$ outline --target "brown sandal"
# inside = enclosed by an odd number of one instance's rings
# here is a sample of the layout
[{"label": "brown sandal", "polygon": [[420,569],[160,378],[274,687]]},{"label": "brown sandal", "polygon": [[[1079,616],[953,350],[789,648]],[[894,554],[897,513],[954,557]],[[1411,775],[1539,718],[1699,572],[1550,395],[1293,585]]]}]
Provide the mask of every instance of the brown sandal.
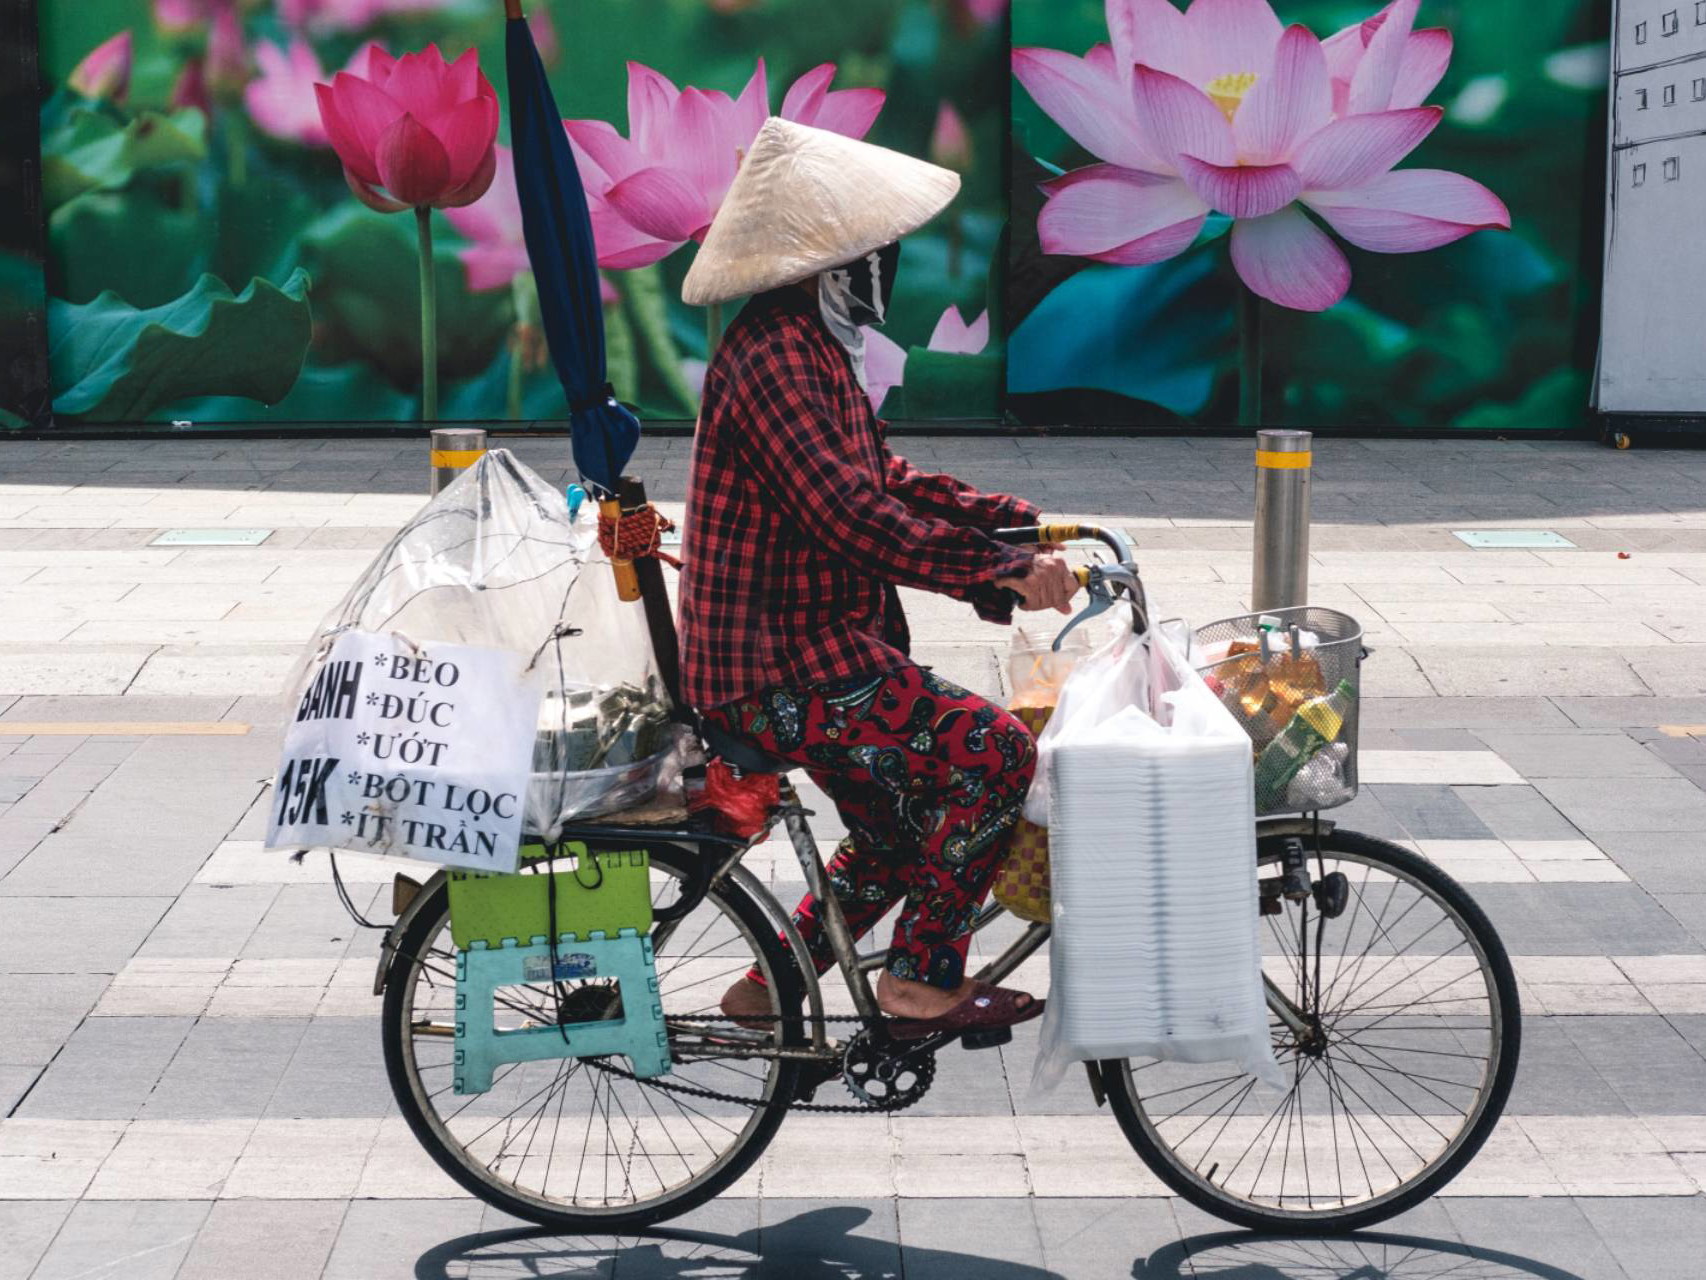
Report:
[{"label": "brown sandal", "polygon": [[991,985],[973,980],[964,999],[940,1016],[929,1019],[892,1018],[888,1025],[889,1036],[898,1040],[917,1040],[940,1034],[958,1034],[1006,1029],[1042,1015],[1045,1002],[1025,992]]}]

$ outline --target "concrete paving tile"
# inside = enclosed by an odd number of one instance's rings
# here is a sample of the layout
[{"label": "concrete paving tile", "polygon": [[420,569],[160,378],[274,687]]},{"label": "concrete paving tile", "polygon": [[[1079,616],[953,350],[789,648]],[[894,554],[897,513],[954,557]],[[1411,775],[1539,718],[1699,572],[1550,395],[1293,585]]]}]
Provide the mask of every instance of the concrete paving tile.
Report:
[{"label": "concrete paving tile", "polygon": [[0,1121],[0,1200],[74,1200],[80,1197],[122,1134],[123,1122],[40,1120],[16,1117]]},{"label": "concrete paving tile", "polygon": [[128,1120],[138,1115],[181,1047],[193,1024],[190,1018],[157,1017],[88,1019],[71,1035],[18,1110],[24,1117],[100,1120]]},{"label": "concrete paving tile", "polygon": [[1570,1018],[1524,1016],[1521,1065],[1506,1110],[1507,1115],[1631,1115],[1629,1107],[1565,1030]]},{"label": "concrete paving tile", "polygon": [[191,884],[183,890],[137,953],[150,958],[220,956],[233,956],[242,950],[279,894],[278,886],[266,885],[219,886]]},{"label": "concrete paving tile", "polygon": [[256,1124],[252,1119],[187,1122],[136,1121],[130,1124],[86,1191],[86,1200],[208,1200],[218,1198]]},{"label": "concrete paving tile", "polygon": [[1580,1280],[1635,1280],[1617,1261],[1577,1202],[1566,1199],[1518,1199],[1485,1198],[1441,1200],[1442,1208],[1476,1257],[1523,1271],[1537,1270],[1537,1266],[1552,1267]]},{"label": "concrete paving tile", "polygon": [[[477,1201],[459,1202],[429,1201],[354,1201],[341,1223],[321,1280],[416,1280],[419,1266],[432,1267],[423,1258],[459,1237],[472,1236],[480,1230],[483,1206]],[[544,1241],[523,1240],[492,1246],[491,1256],[501,1253],[510,1261],[523,1251],[544,1253]],[[554,1274],[553,1260],[541,1263],[540,1274]]]},{"label": "concrete paving tile", "polygon": [[111,979],[107,974],[38,973],[9,973],[0,979],[0,1023],[8,1032],[0,1041],[0,1064],[40,1066],[50,1061],[100,998]]},{"label": "concrete paving tile", "polygon": [[1534,841],[1581,840],[1582,834],[1538,790],[1528,785],[1484,788],[1459,788],[1453,793],[1466,805],[1494,836],[1506,841]]},{"label": "concrete paving tile", "polygon": [[42,693],[77,694],[119,694],[128,689],[154,649],[148,646],[120,645],[86,646],[0,644],[0,689],[7,693],[22,695]]},{"label": "concrete paving tile", "polygon": [[255,1117],[262,1115],[306,1028],[307,1019],[270,1018],[266,1019],[205,1019],[193,1025],[182,1047],[147,1100],[142,1115],[150,1120]]},{"label": "concrete paving tile", "polygon": [[1679,1200],[1635,1198],[1580,1198],[1577,1204],[1632,1280],[1690,1280],[1700,1273],[1700,1242],[1706,1239],[1706,1197],[1698,1196]]},{"label": "concrete paving tile", "polygon": [[364,1167],[379,1133],[380,1121],[377,1116],[365,1119],[264,1119],[254,1125],[224,1187],[223,1196],[229,1199],[348,1199],[356,1194]]},{"label": "concrete paving tile", "polygon": [[1664,762],[1620,732],[1611,731],[1564,734],[1528,734],[1511,731],[1483,730],[1477,736],[1527,779],[1572,778],[1616,779],[1638,777],[1673,777],[1675,772]]},{"label": "concrete paving tile", "polygon": [[[227,1280],[240,1274],[246,1280],[304,1280],[321,1275],[347,1208],[345,1201],[222,1201],[213,1206],[175,1280]],[[289,1249],[257,1249],[256,1242],[266,1240],[289,1240]]]},{"label": "concrete paving tile", "polygon": [[1706,945],[1706,893],[1665,893],[1660,901],[1663,909],[1685,929],[1696,942]]},{"label": "concrete paving tile", "polygon": [[1380,784],[1365,788],[1394,819],[1407,836],[1417,839],[1488,839],[1493,834],[1449,786],[1438,784]]},{"label": "concrete paving tile", "polygon": [[25,1201],[0,1202],[0,1239],[6,1242],[6,1249],[0,1252],[0,1280],[27,1280],[74,1206],[70,1201]]},{"label": "concrete paving tile", "polygon": [[[274,692],[281,688],[301,647],[297,644],[205,645],[164,645],[151,652],[145,665],[135,672],[132,687],[139,693],[175,694],[190,690],[236,695]],[[244,605],[229,615],[237,620]]]},{"label": "concrete paving tile", "polygon": [[1414,647],[1410,651],[1434,689],[1443,696],[1509,697],[1514,696],[1593,696],[1638,695],[1650,692],[1620,651],[1614,649],[1459,645]]},{"label": "concrete paving tile", "polygon": [[1523,783],[1523,777],[1492,751],[1369,750],[1365,746],[1359,749],[1358,776],[1363,785],[1378,784],[1494,786]]},{"label": "concrete paving tile", "polygon": [[1473,896],[1490,917],[1510,952],[1521,955],[1572,955],[1687,954],[1702,950],[1702,942],[1638,886],[1631,884],[1573,884],[1493,885],[1476,886]]},{"label": "concrete paving tile", "polygon": [[1559,696],[1554,699],[1559,709],[1574,723],[1583,728],[1646,726],[1677,724],[1706,723],[1706,697],[1610,696],[1610,690],[1601,695],[1577,696]]},{"label": "concrete paving tile", "polygon": [[208,1203],[140,1200],[128,1202],[86,1202],[77,1205],[66,1219],[58,1235],[33,1274],[40,1280],[87,1280],[123,1277],[127,1280],[172,1280],[209,1214]]},{"label": "concrete paving tile", "polygon": [[1584,788],[1567,779],[1538,781],[1537,788],[1570,822],[1591,836],[1597,832],[1706,832],[1706,794],[1683,778],[1627,778],[1605,788]]},{"label": "concrete paving tile", "polygon": [[368,994],[370,1017],[316,1018],[309,1023],[265,1108],[267,1117],[381,1117],[395,1110],[382,1057],[377,1000]]},{"label": "concrete paving tile", "polygon": [[363,1167],[355,1194],[358,1198],[466,1200],[468,1194],[444,1173],[423,1149],[401,1116],[389,1116],[382,1120]]},{"label": "concrete paving tile", "polygon": [[0,897],[0,973],[58,972],[111,973],[123,966],[172,903],[169,897],[107,897],[51,898]]},{"label": "concrete paving tile", "polygon": [[[355,926],[338,900],[320,885],[287,885],[278,889],[269,910],[241,948],[243,957],[341,957],[352,952],[365,931]],[[384,886],[351,885],[351,895],[368,919],[390,919],[385,910],[389,903],[389,888]],[[215,892],[241,893],[242,887]]]},{"label": "concrete paving tile", "polygon": [[1677,1115],[1706,1114],[1706,1060],[1661,1017],[1610,1017],[1566,1019],[1565,1031],[1632,1111],[1638,1114]]}]

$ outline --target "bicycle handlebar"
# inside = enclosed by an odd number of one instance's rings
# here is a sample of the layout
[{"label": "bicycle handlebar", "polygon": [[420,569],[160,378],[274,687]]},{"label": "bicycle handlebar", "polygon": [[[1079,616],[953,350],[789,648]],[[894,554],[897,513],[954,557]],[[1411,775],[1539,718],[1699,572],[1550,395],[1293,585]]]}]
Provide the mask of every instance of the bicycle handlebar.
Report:
[{"label": "bicycle handlebar", "polygon": [[1081,539],[1094,539],[1102,542],[1114,552],[1117,562],[1128,567],[1135,567],[1135,550],[1129,539],[1119,530],[1089,524],[1067,523],[1054,523],[1041,525],[1001,529],[992,534],[998,541],[1017,546],[1063,543]]}]

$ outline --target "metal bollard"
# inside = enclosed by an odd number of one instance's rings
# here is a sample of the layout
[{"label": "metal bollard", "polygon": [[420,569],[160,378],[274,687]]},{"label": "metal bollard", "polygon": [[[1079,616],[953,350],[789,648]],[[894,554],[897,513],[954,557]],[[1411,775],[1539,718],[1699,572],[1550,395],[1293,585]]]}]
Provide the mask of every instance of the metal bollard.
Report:
[{"label": "metal bollard", "polygon": [[1254,553],[1251,607],[1256,613],[1308,604],[1308,577],[1312,432],[1289,430],[1262,430],[1257,433]]},{"label": "metal bollard", "polygon": [[485,430],[474,428],[441,428],[431,430],[430,460],[431,474],[431,494],[435,496],[487,452],[487,434]]}]

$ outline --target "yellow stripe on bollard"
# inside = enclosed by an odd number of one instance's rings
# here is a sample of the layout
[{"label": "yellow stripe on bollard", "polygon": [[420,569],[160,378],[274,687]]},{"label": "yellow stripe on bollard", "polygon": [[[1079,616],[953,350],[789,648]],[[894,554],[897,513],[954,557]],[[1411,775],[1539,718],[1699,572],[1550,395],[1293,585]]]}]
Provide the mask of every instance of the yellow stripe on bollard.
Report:
[{"label": "yellow stripe on bollard", "polygon": [[430,465],[435,468],[455,468],[460,469],[470,467],[487,452],[482,450],[432,450],[430,454]]},{"label": "yellow stripe on bollard", "polygon": [[1255,453],[1257,468],[1274,469],[1309,469],[1312,464],[1312,452],[1282,452],[1259,450]]}]

